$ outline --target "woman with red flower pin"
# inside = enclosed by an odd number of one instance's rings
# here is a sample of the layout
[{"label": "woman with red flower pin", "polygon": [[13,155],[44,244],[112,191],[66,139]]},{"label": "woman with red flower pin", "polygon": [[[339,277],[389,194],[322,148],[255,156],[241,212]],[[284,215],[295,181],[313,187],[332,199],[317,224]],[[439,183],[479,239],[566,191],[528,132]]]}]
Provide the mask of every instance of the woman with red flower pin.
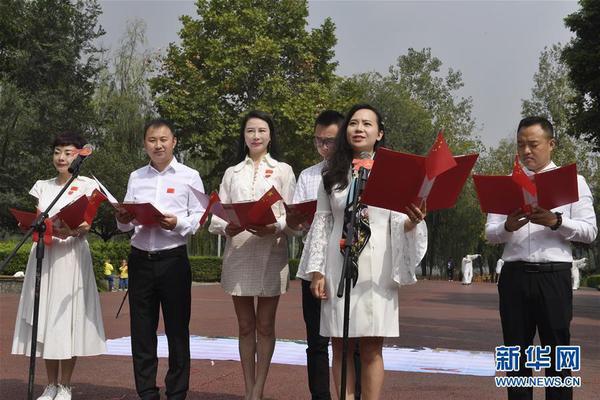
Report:
[{"label": "woman with red flower pin", "polygon": [[[90,250],[86,237],[91,226],[85,222],[74,230],[58,221],[52,229],[53,235],[52,242],[46,248],[41,271],[39,315],[36,356],[44,358],[49,382],[39,400],[71,400],[70,382],[77,356],[99,355],[106,352],[104,328]],[[77,133],[66,132],[58,135],[53,142],[53,164],[58,173],[57,177],[36,182],[29,193],[37,199],[37,209],[45,210],[72,175],[67,169],[87,142]],[[30,253],[16,320],[12,350],[13,354],[30,355],[36,264],[36,243]],[[51,216],[80,196],[89,195],[98,187],[94,180],[79,175],[50,211]]]},{"label": "woman with red flower pin", "polygon": [[[261,400],[275,344],[275,317],[280,295],[287,291],[289,277],[285,211],[283,203],[279,201],[271,206],[277,221],[273,224],[265,226],[250,226],[243,228],[227,222],[213,215],[209,229],[211,233],[227,236],[221,278],[222,288],[232,296],[239,327],[239,348],[246,390],[245,400]],[[263,111],[251,111],[243,118],[240,129],[238,163],[227,169],[220,186],[219,195],[222,203],[234,203],[259,200],[271,187],[275,188],[286,202],[290,202],[293,196],[295,184],[295,176],[290,166],[273,158],[276,153],[276,134],[272,117]]]},{"label": "woman with red flower pin", "polygon": [[[384,376],[382,349],[384,337],[395,337],[399,336],[398,301],[398,285],[416,283],[415,270],[425,253],[427,246],[427,231],[424,221],[425,209],[412,205],[402,213],[365,205],[360,202],[355,212],[357,224],[351,252],[354,256],[351,268],[355,283],[350,293],[349,349],[354,349],[357,342],[360,350],[361,376],[355,378],[353,356],[347,359],[347,377],[345,399],[354,399],[355,379],[361,379],[361,399],[380,399]],[[318,191],[317,210],[306,241],[298,272],[302,276],[312,276],[311,291],[316,298],[321,299],[320,336],[332,338],[333,360],[333,375],[339,398],[341,382],[344,311],[344,299],[336,296],[337,288],[341,278],[343,259],[341,247],[345,242],[353,210],[348,201],[350,188],[360,166],[370,169],[375,152],[384,142],[384,125],[380,113],[373,107],[367,104],[356,104],[349,112],[336,138],[335,149]]]}]

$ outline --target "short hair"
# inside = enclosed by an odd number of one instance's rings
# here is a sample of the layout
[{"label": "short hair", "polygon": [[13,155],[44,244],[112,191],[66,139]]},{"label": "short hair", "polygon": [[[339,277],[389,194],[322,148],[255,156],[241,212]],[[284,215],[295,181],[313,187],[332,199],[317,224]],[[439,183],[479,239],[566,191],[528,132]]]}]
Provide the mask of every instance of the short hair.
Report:
[{"label": "short hair", "polygon": [[52,148],[60,146],[66,146],[73,145],[76,149],[81,149],[88,143],[79,133],[72,131],[65,131],[58,134],[54,139],[52,144]]},{"label": "short hair", "polygon": [[174,136],[175,136],[175,132],[174,127],[172,122],[166,119],[161,118],[157,118],[149,121],[144,125],[144,139],[149,129],[156,129],[162,127],[166,127],[170,130],[173,135]]},{"label": "short hair", "polygon": [[276,136],[276,131],[274,121],[271,115],[266,112],[258,110],[252,110],[246,114],[241,121],[239,134],[237,162],[240,162],[244,160],[249,151],[249,150],[245,142],[245,127],[248,121],[253,118],[261,119],[268,124],[270,136],[270,142],[268,146],[268,151],[271,156],[276,159],[278,155],[278,150]]},{"label": "short hair", "polygon": [[343,125],[345,119],[344,115],[339,112],[335,110],[323,110],[317,117],[313,129],[318,125],[325,126],[329,126],[334,124],[340,127]]},{"label": "short hair", "polygon": [[538,116],[528,116],[530,117],[523,118],[520,122],[517,129],[517,135],[521,129],[536,125],[540,125],[543,131],[545,132],[549,139],[554,139],[554,130],[553,126],[549,120],[544,117]]}]

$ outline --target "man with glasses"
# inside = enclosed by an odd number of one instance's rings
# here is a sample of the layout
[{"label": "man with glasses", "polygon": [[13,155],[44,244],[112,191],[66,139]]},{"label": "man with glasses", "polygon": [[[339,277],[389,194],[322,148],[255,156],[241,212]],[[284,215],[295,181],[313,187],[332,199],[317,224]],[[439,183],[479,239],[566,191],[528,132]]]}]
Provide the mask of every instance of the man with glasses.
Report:
[{"label": "man with glasses", "polygon": [[[328,346],[329,338],[319,336],[321,301],[313,296],[310,289],[311,279],[310,275],[303,276],[297,275],[301,279],[302,287],[302,296],[303,314],[307,332],[307,363],[309,387],[313,400],[330,400]],[[322,179],[322,173],[329,157],[333,154],[337,135],[344,121],[344,116],[339,112],[332,110],[325,110],[316,119],[314,129],[314,143],[322,161],[302,171],[298,179],[293,199],[293,203],[316,200],[318,189]],[[309,227],[304,224],[305,216],[301,215],[287,214],[286,221],[289,228],[301,233],[305,233]]]}]

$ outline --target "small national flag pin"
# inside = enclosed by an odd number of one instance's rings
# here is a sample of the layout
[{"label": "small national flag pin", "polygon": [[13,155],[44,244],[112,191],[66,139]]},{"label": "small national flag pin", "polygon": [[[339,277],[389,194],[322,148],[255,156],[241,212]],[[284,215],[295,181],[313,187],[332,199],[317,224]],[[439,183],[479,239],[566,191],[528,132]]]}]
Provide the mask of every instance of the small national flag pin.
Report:
[{"label": "small national flag pin", "polygon": [[167,188],[167,193],[171,194],[175,193],[175,188],[173,188],[169,187],[171,188]]}]

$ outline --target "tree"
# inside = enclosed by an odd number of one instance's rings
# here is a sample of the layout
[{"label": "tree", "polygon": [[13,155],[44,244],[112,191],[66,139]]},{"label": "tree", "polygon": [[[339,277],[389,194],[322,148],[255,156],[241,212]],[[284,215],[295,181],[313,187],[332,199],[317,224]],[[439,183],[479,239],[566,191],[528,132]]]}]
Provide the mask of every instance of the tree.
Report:
[{"label": "tree", "polygon": [[[388,74],[368,73],[355,75],[341,83],[336,90],[336,98],[354,101],[367,101],[380,110],[383,116],[386,129],[386,147],[422,155],[426,154],[433,143],[439,129],[445,128],[445,136],[454,154],[462,154],[484,148],[474,134],[474,122],[471,114],[472,102],[470,98],[459,98],[456,93],[463,85],[460,72],[449,69],[447,76],[440,76],[442,62],[431,54],[431,49],[414,50],[409,48],[407,53],[398,57],[397,64],[390,67]],[[465,254],[474,252],[479,244],[483,225],[483,221],[472,184],[468,182],[454,209],[430,213],[427,219],[429,243],[427,254],[422,272],[425,276],[427,265],[431,276],[434,267],[443,267],[450,256],[459,261]]]},{"label": "tree", "polygon": [[97,25],[100,8],[95,0],[31,0],[6,0],[0,6],[0,116],[3,122],[0,127],[0,222],[3,227],[15,227],[14,220],[8,214],[8,206],[26,207],[31,202],[26,194],[36,179],[46,178],[53,175],[50,165],[51,150],[50,146],[53,136],[62,130],[71,129],[85,132],[92,123],[93,115],[90,104],[94,88],[94,81],[100,68],[98,57],[100,50],[95,47],[94,41],[104,33]]},{"label": "tree", "polygon": [[595,146],[596,150],[600,149],[600,18],[600,2],[593,0],[580,0],[581,9],[565,18],[565,25],[577,35],[565,48],[563,52],[563,58],[570,69],[570,76],[576,94],[572,102],[574,108],[570,114],[570,120],[569,133],[574,136],[589,139]]},{"label": "tree", "polygon": [[[153,105],[148,84],[148,79],[153,69],[153,65],[157,57],[155,54],[140,51],[140,47],[145,44],[145,25],[140,19],[130,23],[113,58],[104,63],[105,67],[100,73],[92,104],[96,121],[90,132],[90,136],[97,148],[85,167],[85,171],[91,171],[111,192],[118,199],[124,199],[129,173],[147,162],[147,158],[142,148],[143,129],[145,122],[154,117]],[[91,230],[105,241],[120,233],[117,229],[112,207],[106,205],[101,208]]]},{"label": "tree", "polygon": [[182,17],[181,46],[171,44],[157,77],[150,81],[160,115],[174,121],[179,131],[179,146],[190,151],[190,157],[200,157],[204,162],[199,165],[202,176],[209,174],[212,178],[208,186],[215,187],[227,166],[232,164],[239,127],[240,115],[249,110],[256,108],[271,112],[276,120],[285,160],[298,170],[312,160],[304,150],[310,145],[314,117],[329,104],[329,91],[334,82],[333,46],[336,42],[333,23],[327,18],[319,28],[307,31],[308,2],[295,0],[199,0],[197,4],[198,20],[186,15]]},{"label": "tree", "polygon": [[570,77],[568,66],[562,61],[561,56],[563,50],[561,44],[556,44],[549,48],[545,48],[540,55],[538,71],[534,74],[534,84],[531,94],[531,98],[522,102],[522,117],[535,115],[545,117],[552,122],[554,128],[555,136],[558,145],[553,153],[553,160],[560,165],[576,162],[580,173],[589,178],[596,167],[597,156],[593,152],[593,145],[586,140],[567,135],[569,127],[569,117],[574,111],[573,99],[578,96]]}]

